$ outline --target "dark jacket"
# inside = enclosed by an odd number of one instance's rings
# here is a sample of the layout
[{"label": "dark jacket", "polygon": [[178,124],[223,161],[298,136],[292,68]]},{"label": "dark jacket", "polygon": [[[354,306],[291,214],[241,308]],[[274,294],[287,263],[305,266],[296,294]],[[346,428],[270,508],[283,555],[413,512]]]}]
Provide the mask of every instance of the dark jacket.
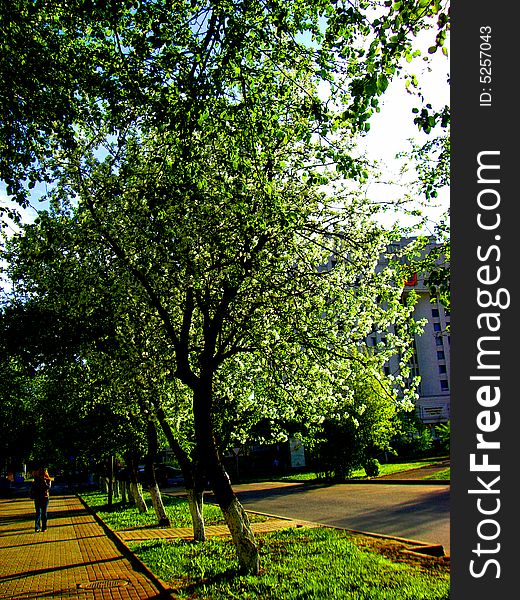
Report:
[{"label": "dark jacket", "polygon": [[43,499],[49,497],[49,491],[51,487],[51,480],[44,478],[36,478],[33,482],[31,488],[30,497],[34,499]]}]

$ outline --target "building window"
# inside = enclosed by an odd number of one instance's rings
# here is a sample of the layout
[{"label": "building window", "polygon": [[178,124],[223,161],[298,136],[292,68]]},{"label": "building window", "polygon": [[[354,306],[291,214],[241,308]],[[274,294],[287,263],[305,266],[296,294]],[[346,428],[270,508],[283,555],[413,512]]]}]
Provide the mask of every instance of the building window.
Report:
[{"label": "building window", "polygon": [[434,331],[439,332],[441,331],[441,324],[436,322],[433,324]]},{"label": "building window", "polygon": [[445,355],[444,351],[437,351],[437,356],[438,360],[443,360],[445,359]]},{"label": "building window", "polygon": [[440,386],[442,391],[448,391],[449,389],[448,381],[446,380],[441,380],[440,382]]},{"label": "building window", "polygon": [[435,318],[439,318],[440,314],[439,313],[439,309],[437,308],[432,308],[432,317]]},{"label": "building window", "polygon": [[447,369],[446,365],[440,365],[438,366],[439,372],[440,374],[444,374],[447,373]]},{"label": "building window", "polygon": [[435,342],[436,346],[443,346],[443,341],[442,336],[436,336],[435,338]]}]

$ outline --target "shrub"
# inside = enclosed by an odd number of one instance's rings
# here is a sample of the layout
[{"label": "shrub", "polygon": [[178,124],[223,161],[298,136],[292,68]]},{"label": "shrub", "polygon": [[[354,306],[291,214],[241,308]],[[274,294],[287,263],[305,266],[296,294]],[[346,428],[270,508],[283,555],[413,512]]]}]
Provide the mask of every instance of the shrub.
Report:
[{"label": "shrub", "polygon": [[377,477],[380,472],[380,464],[378,460],[374,458],[368,458],[364,464],[364,468],[365,472],[368,477]]},{"label": "shrub", "polygon": [[449,454],[450,452],[450,445],[451,433],[450,420],[446,423],[438,425],[435,429],[438,437],[439,445],[441,450]]},{"label": "shrub", "polygon": [[391,442],[392,447],[399,457],[410,457],[410,458],[423,456],[429,453],[433,448],[433,440],[431,431],[420,419],[415,411],[411,412],[398,414],[397,425],[398,432]]},{"label": "shrub", "polygon": [[376,476],[379,471],[379,464],[375,457],[390,449],[390,441],[396,430],[396,422],[395,417],[397,409],[391,390],[385,388],[385,382],[367,373],[353,371],[349,384],[350,388],[343,398],[337,398],[336,410],[323,423],[313,442],[311,466],[318,472],[324,473],[326,478],[341,482],[349,477],[355,469],[364,468],[369,476]]}]

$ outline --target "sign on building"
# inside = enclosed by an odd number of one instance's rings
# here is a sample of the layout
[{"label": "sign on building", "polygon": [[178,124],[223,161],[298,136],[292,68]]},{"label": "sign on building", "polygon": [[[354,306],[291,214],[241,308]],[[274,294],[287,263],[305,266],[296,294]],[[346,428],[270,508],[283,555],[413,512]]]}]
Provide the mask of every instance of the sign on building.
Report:
[{"label": "sign on building", "polygon": [[290,457],[291,467],[296,468],[305,467],[305,456],[303,443],[301,441],[294,438],[289,438],[289,443]]}]

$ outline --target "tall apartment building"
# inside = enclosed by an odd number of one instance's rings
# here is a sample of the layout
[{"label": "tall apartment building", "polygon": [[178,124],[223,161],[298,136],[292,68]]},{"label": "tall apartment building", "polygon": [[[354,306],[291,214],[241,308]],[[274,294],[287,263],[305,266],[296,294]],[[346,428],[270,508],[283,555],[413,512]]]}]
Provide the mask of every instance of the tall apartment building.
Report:
[{"label": "tall apartment building", "polygon": [[[416,409],[419,416],[425,424],[433,426],[447,422],[450,418],[450,373],[451,369],[450,350],[451,337],[449,332],[450,316],[449,311],[436,301],[432,302],[430,292],[422,276],[415,276],[404,287],[403,296],[408,295],[413,289],[418,298],[414,309],[413,316],[416,321],[426,320],[422,334],[415,335],[414,344],[414,353],[411,366],[412,375],[420,375],[420,382],[418,391],[419,397],[416,403]],[[403,247],[413,240],[404,238],[396,246]],[[397,367],[392,363],[385,368],[389,370]]]},{"label": "tall apartment building", "polygon": [[[419,397],[416,403],[418,415],[424,423],[434,425],[448,421],[450,417],[450,372],[451,368],[450,353],[450,346],[451,338],[448,328],[450,321],[450,314],[443,306],[436,302],[432,303],[429,292],[423,281],[419,280],[414,288],[419,298],[414,310],[414,318],[418,320],[427,319],[422,335],[415,335],[414,343],[415,347],[413,367],[421,379],[418,392]],[[405,288],[405,295],[409,291]]]}]

